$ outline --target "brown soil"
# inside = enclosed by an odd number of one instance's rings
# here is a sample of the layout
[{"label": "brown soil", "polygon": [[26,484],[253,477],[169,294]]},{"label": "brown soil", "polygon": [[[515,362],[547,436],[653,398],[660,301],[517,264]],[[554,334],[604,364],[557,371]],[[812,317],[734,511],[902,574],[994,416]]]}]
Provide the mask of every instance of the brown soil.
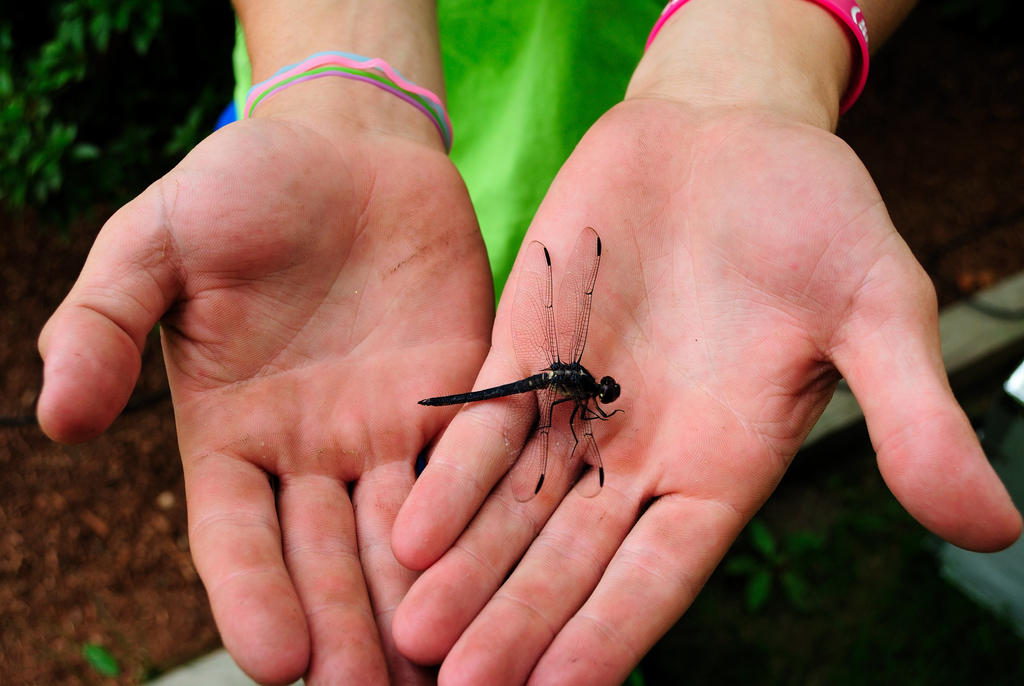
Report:
[{"label": "brown soil", "polygon": [[[84,643],[102,644],[122,665],[121,683],[136,683],[153,672],[169,668],[218,645],[218,635],[188,551],[183,483],[170,404],[165,399],[123,416],[104,436],[85,445],[70,447],[50,443],[35,426],[0,428],[0,630],[0,684],[48,684],[111,683],[89,668],[81,655]],[[7,221],[0,250],[5,302],[17,305],[3,309],[0,357],[0,416],[30,415],[37,393],[41,369],[34,341],[43,322],[65,294],[84,259],[96,226],[75,226],[66,239],[23,220]],[[150,341],[136,397],[167,388],[157,340]]]},{"label": "brown soil", "polygon": [[[124,415],[106,435],[82,447],[52,445],[34,426],[0,427],[0,682],[11,685],[133,683],[215,648],[219,641],[203,590],[189,557],[183,487],[170,404],[164,399]],[[842,124],[840,133],[857,150],[877,181],[896,224],[933,279],[944,304],[1024,269],[1024,46],[1010,38],[983,36],[941,23],[933,11],[920,10],[875,60],[867,93]],[[28,216],[1,219],[6,240],[0,246],[4,308],[0,317],[0,416],[30,416],[41,376],[34,337],[69,288],[84,259],[98,223],[76,224],[66,236],[42,229]],[[98,675],[82,657],[83,644],[101,644],[121,663],[122,675],[113,680]],[[140,396],[165,388],[159,349],[153,340],[145,359]]]}]

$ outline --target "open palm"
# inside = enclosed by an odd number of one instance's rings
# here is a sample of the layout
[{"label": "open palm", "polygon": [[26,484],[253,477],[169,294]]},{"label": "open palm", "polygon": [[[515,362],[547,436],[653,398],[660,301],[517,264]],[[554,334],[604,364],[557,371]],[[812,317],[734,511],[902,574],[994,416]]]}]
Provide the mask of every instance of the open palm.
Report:
[{"label": "open palm", "polygon": [[[691,602],[740,530],[771,493],[843,374],[864,409],[881,470],[893,493],[922,524],[955,543],[984,551],[1006,546],[1019,534],[1020,520],[948,388],[939,351],[935,302],[930,283],[894,229],[874,185],[852,151],[829,133],[755,112],[701,111],[665,101],[637,99],[616,107],[592,128],[559,174],[529,232],[548,246],[557,270],[583,225],[597,228],[604,246],[584,364],[597,375],[612,374],[622,386],[621,415],[596,427],[607,479],[598,497],[583,498],[567,479],[546,482],[537,498],[518,504],[502,476],[501,401],[468,406],[450,423],[396,522],[394,548],[400,562],[425,571],[398,610],[394,627],[399,648],[417,662],[442,662],[442,683],[618,683]],[[510,298],[501,299],[492,350],[476,382],[481,387],[521,376],[510,347]]]},{"label": "open palm", "polygon": [[391,523],[414,479],[413,464],[422,445],[445,418],[418,412],[419,379],[435,385],[468,384],[486,353],[493,304],[489,270],[467,193],[444,154],[406,139],[338,124],[334,130],[279,120],[248,120],[226,127],[196,148],[179,166],[115,215],[103,229],[75,288],[46,326],[39,344],[45,360],[45,384],[39,407],[40,422],[50,435],[62,440],[82,440],[102,431],[122,408],[138,373],[141,344],[159,318],[186,479],[191,548],[225,643],[242,667],[260,681],[279,682],[306,674],[312,684],[341,676],[366,683],[392,678],[415,681],[425,677],[392,650],[390,615],[415,575],[395,562],[390,545]]}]

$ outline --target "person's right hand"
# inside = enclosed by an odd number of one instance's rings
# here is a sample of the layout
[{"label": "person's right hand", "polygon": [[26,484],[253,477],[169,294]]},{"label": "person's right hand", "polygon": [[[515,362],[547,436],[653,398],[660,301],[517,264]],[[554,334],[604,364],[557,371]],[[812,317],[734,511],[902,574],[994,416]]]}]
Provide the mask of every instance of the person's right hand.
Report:
[{"label": "person's right hand", "polygon": [[[261,106],[263,117],[232,124],[204,141],[181,164],[114,215],[103,228],[76,285],[42,331],[39,348],[46,364],[37,417],[47,434],[60,441],[84,441],[103,431],[124,407],[137,377],[145,336],[159,320],[185,473],[191,549],[225,645],[244,670],[259,682],[287,682],[304,674],[312,684],[344,676],[348,683],[426,680],[429,676],[397,655],[391,639],[391,613],[415,576],[395,562],[390,545],[391,522],[412,484],[417,452],[452,414],[423,411],[416,403],[423,388],[468,388],[487,350],[493,305],[491,277],[468,195],[424,116],[383,92],[341,79],[322,79],[287,90]],[[325,105],[334,97],[381,102],[405,120],[395,127],[332,116]]]}]

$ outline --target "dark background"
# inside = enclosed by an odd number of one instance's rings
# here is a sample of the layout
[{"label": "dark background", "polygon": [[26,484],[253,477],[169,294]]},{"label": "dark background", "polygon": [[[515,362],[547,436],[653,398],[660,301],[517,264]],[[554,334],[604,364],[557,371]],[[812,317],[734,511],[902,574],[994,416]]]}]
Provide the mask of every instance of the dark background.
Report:
[{"label": "dark background", "polygon": [[[158,342],[151,340],[133,408],[102,437],[81,447],[54,446],[29,422],[42,371],[34,345],[39,329],[71,285],[104,217],[172,165],[206,133],[231,93],[232,15],[224,3],[90,0],[77,2],[24,4],[0,11],[0,259],[3,306],[0,316],[0,663],[0,684],[133,684],[214,649],[219,640],[189,555],[182,478]],[[736,545],[689,613],[641,664],[646,683],[1024,683],[1024,653],[1019,636],[940,578],[932,540],[892,499],[877,475],[862,428],[799,457],[779,491]],[[883,194],[897,226],[931,276],[945,305],[1024,268],[1024,49],[1019,38],[1021,12],[1013,2],[925,2],[873,61],[867,92],[840,124],[839,134],[860,154]],[[986,392],[967,410],[979,422],[984,414]]]}]

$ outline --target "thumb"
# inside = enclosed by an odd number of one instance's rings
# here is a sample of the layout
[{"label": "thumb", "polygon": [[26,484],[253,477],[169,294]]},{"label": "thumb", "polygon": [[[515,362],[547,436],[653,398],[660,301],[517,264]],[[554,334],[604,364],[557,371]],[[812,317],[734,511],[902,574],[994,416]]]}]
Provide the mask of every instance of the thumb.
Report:
[{"label": "thumb", "polygon": [[908,512],[931,531],[954,544],[971,550],[992,551],[1007,547],[1020,536],[1021,518],[1006,490],[987,459],[970,424],[950,389],[941,355],[936,301],[931,282],[907,251],[905,259],[879,263],[858,292],[842,330],[842,342],[834,349],[834,362],[849,384],[864,412],[880,471],[887,485]]},{"label": "thumb", "polygon": [[43,385],[36,410],[40,426],[49,437],[62,442],[80,442],[94,437],[107,428],[126,405],[140,371],[142,350],[148,333],[178,294],[179,282],[172,260],[171,240],[163,224],[159,188],[156,184],[119,211],[103,227],[72,290],[45,325],[39,339],[39,350],[44,362]]}]

